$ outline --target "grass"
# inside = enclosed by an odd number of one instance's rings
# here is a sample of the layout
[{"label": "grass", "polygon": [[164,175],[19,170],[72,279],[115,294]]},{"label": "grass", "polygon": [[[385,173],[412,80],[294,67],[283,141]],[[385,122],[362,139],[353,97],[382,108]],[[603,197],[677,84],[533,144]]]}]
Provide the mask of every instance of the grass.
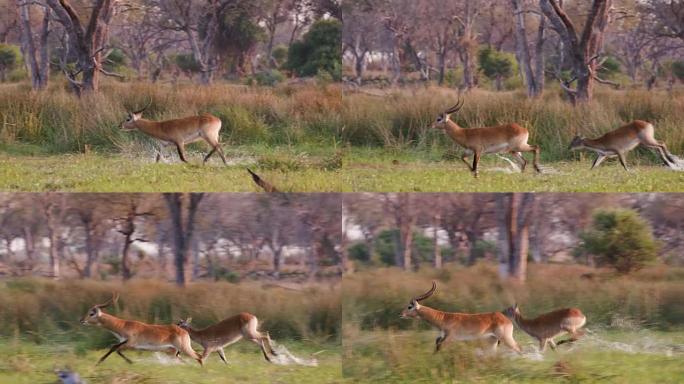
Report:
[{"label": "grass", "polygon": [[[163,281],[138,279],[127,282],[76,280],[57,281],[33,278],[0,279],[0,353],[4,358],[0,362],[0,383],[56,382],[54,368],[69,368],[77,372],[89,383],[211,383],[237,382],[270,383],[330,383],[341,382],[341,311],[339,282],[311,283],[295,288],[285,288],[252,282],[238,284],[197,282],[181,288]],[[82,326],[78,320],[93,305],[110,297],[112,290],[121,294],[118,303],[104,311],[126,319],[132,319],[158,324],[169,324],[189,315],[197,327],[203,327],[243,311],[254,313],[260,319],[260,330],[269,332],[277,350],[285,348],[296,357],[307,360],[315,358],[319,366],[269,364],[264,360],[257,346],[250,342],[242,341],[225,349],[229,365],[225,366],[216,355],[210,356],[204,369],[185,356],[186,364],[181,364],[167,355],[148,352],[128,351],[127,356],[136,363],[130,366],[117,355],[112,355],[97,368],[94,364],[116,340],[110,333],[101,328]],[[195,345],[195,350],[201,352],[201,346]]]},{"label": "grass", "polygon": [[355,148],[340,150],[333,147],[296,146],[292,147],[243,146],[231,148],[228,152],[231,164],[226,168],[215,159],[207,166],[201,166],[201,153],[193,153],[190,165],[179,163],[174,156],[171,164],[154,164],[151,154],[145,153],[137,156],[100,153],[44,155],[22,146],[13,146],[8,153],[0,154],[0,190],[9,191],[144,192],[182,191],[251,192],[258,191],[244,168],[250,167],[281,190],[289,192],[424,192],[451,191],[474,192],[520,191],[595,192],[656,192],[681,191],[684,184],[684,172],[677,172],[634,157],[627,158],[633,172],[625,172],[616,162],[605,162],[598,170],[590,171],[590,159],[575,161],[542,162],[546,172],[538,176],[530,167],[524,174],[511,171],[507,163],[491,156],[482,161],[480,178],[474,179],[461,160],[451,160],[448,151],[416,152],[369,148],[365,149]]},{"label": "grass", "polygon": [[[343,285],[343,370],[346,379],[378,383],[432,383],[436,382],[495,383],[599,382],[616,383],[678,383],[684,373],[681,361],[684,356],[684,308],[680,299],[684,293],[684,269],[664,266],[651,267],[629,276],[618,276],[612,271],[567,265],[530,265],[527,283],[499,280],[495,265],[480,264],[469,268],[450,267],[440,270],[422,267],[419,272],[404,272],[394,268],[369,269],[346,276]],[[445,345],[439,354],[433,354],[437,332],[421,321],[401,319],[399,314],[412,297],[428,289],[433,279],[439,284],[436,293],[421,304],[447,311],[475,313],[499,311],[515,302],[520,304],[523,315],[532,316],[558,308],[576,306],[587,316],[587,335],[574,344],[559,346],[558,352],[537,353],[537,341],[517,329],[514,335],[524,352],[521,357],[501,345],[497,354],[486,354],[477,342],[454,341]]]},{"label": "grass", "polygon": [[[84,350],[78,343],[70,342],[37,344],[15,339],[0,339],[0,355],[5,356],[0,363],[0,384],[11,383],[51,383],[58,382],[54,369],[62,369],[66,367],[76,372],[90,384],[105,383],[215,383],[238,382],[263,383],[342,383],[340,346],[327,343],[321,344],[303,341],[282,343],[296,356],[307,358],[314,354],[318,362],[317,367],[301,366],[286,366],[270,364],[264,360],[256,345],[242,341],[225,349],[228,365],[224,365],[216,354],[210,356],[204,367],[200,367],[196,362],[184,356],[185,364],[180,363],[161,353],[129,351],[126,355],[133,360],[135,364],[130,365],[114,354],[99,366],[95,366],[96,361],[107,351],[105,349],[93,350]],[[105,332],[97,329],[91,329],[90,332]],[[195,345],[195,349],[201,351],[201,347]]]},{"label": "grass", "polygon": [[534,340],[517,330],[514,336],[523,349],[523,356],[518,356],[500,345],[497,355],[483,353],[479,346],[472,343],[454,342],[447,344],[439,354],[433,354],[436,332],[422,331],[345,331],[345,338],[343,371],[346,378],[365,382],[384,383],[423,383],[446,382],[473,383],[546,383],[551,382],[656,383],[679,383],[684,374],[684,368],[681,363],[684,352],[684,332],[622,331],[611,331],[596,329],[592,333],[571,346],[561,345],[556,352],[549,350],[543,355],[539,354]]},{"label": "grass", "polygon": [[[654,122],[658,139],[665,141],[674,154],[684,153],[684,111],[684,92],[599,90],[591,104],[574,108],[560,98],[559,93],[550,88],[542,100],[529,100],[520,92],[491,92],[478,90],[468,94],[465,108],[454,118],[467,128],[516,121],[530,128],[530,143],[542,145],[542,162],[547,172],[542,175],[509,173],[508,164],[490,155],[483,158],[480,180],[474,180],[459,159],[454,145],[442,132],[428,128],[437,113],[458,97],[455,90],[444,88],[406,88],[380,93],[382,97],[359,93],[346,93],[336,84],[286,85],[270,88],[221,83],[211,86],[133,84],[105,81],[100,93],[77,99],[56,82],[44,93],[29,92],[26,84],[0,85],[0,189],[8,191],[99,191],[103,192],[196,191],[257,192],[244,168],[249,165],[284,192],[415,191],[525,191],[660,192],[681,190],[684,174],[660,167],[654,154],[646,150],[632,151],[627,160],[635,171],[627,174],[614,162],[607,162],[595,172],[588,172],[593,156],[573,154],[566,147],[575,133],[596,136],[637,118]],[[120,126],[128,110],[145,104],[152,101],[144,116],[153,119],[167,119],[205,112],[216,114],[223,121],[222,142],[232,165],[220,168],[216,157],[208,167],[198,166],[206,149],[201,145],[193,145],[192,165],[179,164],[175,152],[171,157],[173,164],[154,164],[150,140],[140,133],[121,132]]]}]

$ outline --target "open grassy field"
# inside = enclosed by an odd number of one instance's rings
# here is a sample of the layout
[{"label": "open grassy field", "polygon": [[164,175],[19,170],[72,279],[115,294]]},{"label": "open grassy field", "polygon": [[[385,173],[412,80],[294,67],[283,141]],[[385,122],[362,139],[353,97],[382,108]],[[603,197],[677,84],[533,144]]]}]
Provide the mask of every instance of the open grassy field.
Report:
[{"label": "open grassy field", "polygon": [[[531,265],[526,284],[498,279],[495,265],[480,264],[469,268],[450,267],[442,270],[423,268],[418,272],[405,272],[392,268],[371,269],[345,277],[343,292],[343,361],[345,378],[367,382],[408,383],[459,382],[500,383],[542,383],[554,381],[628,383],[678,383],[684,375],[681,361],[684,356],[684,305],[680,299],[684,293],[684,269],[664,266],[648,268],[630,276],[619,276],[608,270],[596,270],[581,266]],[[520,304],[523,315],[530,317],[559,308],[575,306],[581,309],[587,317],[587,334],[576,343],[559,346],[557,353],[549,349],[543,355],[538,352],[538,342],[516,328],[514,337],[524,350],[521,357],[501,344],[496,355],[486,352],[478,342],[450,341],[439,354],[434,354],[434,344],[438,333],[422,321],[401,319],[399,315],[413,297],[429,288],[432,280],[437,281],[437,292],[421,304],[446,311],[474,313],[500,311],[516,302]]]},{"label": "open grassy field", "polygon": [[[184,364],[162,353],[146,352],[129,352],[125,354],[135,362],[131,365],[116,355],[112,355],[99,366],[94,366],[98,359],[105,353],[107,349],[91,350],[76,342],[48,342],[41,344],[12,339],[0,339],[0,354],[4,356],[0,364],[0,383],[58,383],[54,368],[62,369],[66,367],[76,372],[90,384],[105,383],[220,383],[233,382],[268,383],[342,383],[340,346],[330,343],[318,343],[310,341],[285,341],[281,344],[297,357],[308,359],[315,358],[319,365],[315,366],[269,364],[264,360],[256,345],[243,341],[225,349],[226,357],[230,364],[226,365],[216,355],[209,358],[203,367],[186,357]],[[92,329],[91,332],[106,332],[98,329]],[[195,346],[196,350],[202,350],[200,346]]]},{"label": "open grassy field", "polygon": [[523,349],[523,355],[519,356],[502,346],[495,355],[485,351],[473,343],[455,342],[449,344],[438,354],[433,354],[436,332],[422,331],[345,331],[344,372],[346,378],[375,383],[423,383],[446,382],[473,383],[546,383],[550,382],[653,383],[681,383],[684,372],[681,362],[684,355],[684,332],[657,332],[645,330],[623,331],[609,331],[586,326],[593,332],[571,346],[565,345],[559,346],[556,352],[549,350],[543,355],[538,353],[536,341],[517,330],[514,336]]},{"label": "open grassy field", "polygon": [[290,192],[433,192],[441,191],[484,192],[511,191],[604,192],[656,192],[681,191],[684,185],[684,173],[631,158],[632,172],[625,172],[617,163],[607,162],[596,170],[590,171],[590,160],[543,163],[545,173],[537,174],[530,168],[523,175],[512,169],[508,163],[495,157],[482,161],[480,177],[476,180],[459,160],[445,160],[437,153],[406,153],[383,149],[352,149],[341,153],[334,149],[289,148],[267,149],[260,147],[245,147],[228,151],[233,164],[226,167],[215,162],[205,166],[201,165],[200,154],[195,153],[189,165],[176,162],[169,164],[155,164],[151,156],[133,157],[108,154],[16,155],[0,154],[0,190],[9,191],[147,192],[176,191],[258,192],[245,169],[249,167],[283,191]]},{"label": "open grassy field", "polygon": [[[91,383],[217,383],[250,381],[257,383],[335,383],[341,381],[341,316],[339,283],[334,282],[310,284],[286,288],[252,282],[236,284],[195,282],[182,289],[162,281],[135,279],[127,283],[80,280],[57,281],[20,278],[0,280],[0,355],[0,383],[18,383],[57,382],[53,369],[69,367]],[[224,364],[216,354],[212,354],[204,368],[184,355],[185,364],[163,353],[127,351],[126,355],[135,362],[131,366],[114,353],[97,368],[96,362],[116,340],[107,330],[94,326],[81,325],[79,320],[91,306],[108,298],[114,290],[121,295],[118,303],[104,311],[122,318],[157,324],[169,324],[190,316],[197,327],[203,327],[244,311],[255,314],[260,320],[260,330],[269,332],[276,351],[281,352],[275,364],[267,363],[256,345],[246,340],[225,348],[228,365]],[[201,353],[202,347],[194,343],[194,349]]]},{"label": "open grassy field", "polygon": [[[475,181],[459,158],[460,151],[441,131],[428,128],[438,112],[457,99],[457,91],[444,88],[410,88],[387,91],[378,89],[375,96],[365,93],[344,93],[340,86],[329,84],[290,85],[273,88],[218,84],[210,87],[134,84],[107,82],[100,93],[78,99],[56,85],[44,93],[29,93],[23,85],[0,85],[0,189],[8,191],[219,191],[250,192],[256,190],[244,168],[251,167],[284,192],[335,191],[594,191],[637,192],[682,190],[684,174],[662,167],[652,152],[639,149],[629,154],[628,162],[634,171],[627,174],[616,162],[608,161],[595,172],[589,171],[593,155],[574,154],[566,148],[575,133],[593,137],[638,118],[654,122],[657,138],[667,143],[672,153],[681,156],[684,151],[684,91],[677,89],[671,94],[661,92],[599,90],[592,104],[572,107],[550,88],[543,99],[528,100],[519,92],[474,91],[466,96],[465,108],[453,118],[466,128],[515,122],[530,128],[530,143],[541,145],[544,174],[535,176],[531,169],[524,176],[511,170],[508,163],[492,155],[483,156],[480,179]],[[180,164],[175,153],[169,152],[171,164],[154,164],[151,141],[140,133],[119,130],[128,110],[152,102],[145,116],[159,121],[208,111],[223,120],[222,141],[230,163],[225,168],[216,157],[205,168],[200,165],[207,148],[202,144],[191,146],[191,165]]]}]

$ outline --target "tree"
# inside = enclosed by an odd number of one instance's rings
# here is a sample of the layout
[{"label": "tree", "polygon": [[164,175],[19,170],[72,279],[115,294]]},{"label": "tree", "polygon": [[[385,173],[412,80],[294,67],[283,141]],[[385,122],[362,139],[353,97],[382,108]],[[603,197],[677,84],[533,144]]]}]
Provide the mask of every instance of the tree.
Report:
[{"label": "tree", "polygon": [[334,19],[317,21],[303,37],[301,41],[293,43],[288,53],[288,59],[285,66],[293,71],[299,76],[313,76],[324,71],[328,73],[335,79],[340,79],[341,75],[341,40],[342,26],[340,22]]},{"label": "tree", "polygon": [[495,51],[491,48],[487,47],[480,50],[478,57],[480,69],[487,77],[495,81],[496,89],[499,91],[503,89],[503,80],[509,78],[513,73],[514,62],[507,54]]},{"label": "tree", "polygon": [[200,204],[204,197],[203,193],[191,193],[185,196],[180,193],[166,193],[163,195],[167,205],[171,218],[174,246],[175,280],[177,285],[182,286],[186,285],[186,264],[190,259],[191,244],[193,237],[196,217]]},{"label": "tree", "polygon": [[31,8],[32,2],[20,0],[17,0],[17,5],[19,9],[20,29],[20,38],[22,50],[32,81],[32,86],[34,90],[39,90],[47,87],[49,75],[49,63],[48,40],[50,29],[51,12],[49,7],[43,5],[43,18],[39,34],[39,38],[35,41],[31,20]]},{"label": "tree", "polygon": [[16,68],[20,60],[20,54],[17,48],[13,46],[6,44],[0,44],[0,82],[6,81],[6,74]]},{"label": "tree", "polygon": [[610,266],[620,273],[626,274],[642,268],[647,264],[656,260],[660,244],[653,238],[651,226],[634,211],[621,209],[623,210],[606,210],[597,212],[594,216],[591,228],[580,235],[583,242],[578,250],[584,253],[590,253],[596,256],[598,265]]},{"label": "tree", "polygon": [[[63,37],[64,57],[61,61],[60,67],[71,84],[74,91],[79,95],[84,91],[97,91],[99,87],[99,77],[100,73],[113,76],[118,76],[103,69],[103,61],[106,57],[106,53],[109,35],[109,25],[113,17],[116,0],[94,0],[91,5],[90,16],[86,22],[68,0],[45,0],[54,13],[57,21],[63,26],[65,33]],[[76,56],[76,65],[75,70],[69,69],[67,65],[70,53]],[[77,80],[77,75],[81,75],[81,80]]]},{"label": "tree", "polygon": [[[573,102],[585,102],[591,100],[593,93],[594,82],[608,83],[597,76],[597,69],[602,65],[599,59],[602,52],[604,36],[610,21],[609,15],[613,0],[593,0],[582,31],[580,36],[574,23],[566,12],[556,0],[543,0],[540,5],[543,13],[547,17],[558,34],[569,54],[567,59],[570,61],[573,73],[572,79],[566,81],[559,78],[561,85]],[[570,85],[577,80],[577,86],[573,90]]]},{"label": "tree", "polygon": [[511,0],[514,14],[515,24],[516,56],[519,63],[522,68],[523,78],[527,87],[528,96],[533,97],[537,97],[543,92],[544,82],[544,63],[543,47],[545,36],[545,20],[543,16],[540,19],[535,47],[536,51],[535,55],[536,59],[534,69],[533,67],[527,38],[527,34],[525,18],[525,11],[523,8],[523,0]]}]

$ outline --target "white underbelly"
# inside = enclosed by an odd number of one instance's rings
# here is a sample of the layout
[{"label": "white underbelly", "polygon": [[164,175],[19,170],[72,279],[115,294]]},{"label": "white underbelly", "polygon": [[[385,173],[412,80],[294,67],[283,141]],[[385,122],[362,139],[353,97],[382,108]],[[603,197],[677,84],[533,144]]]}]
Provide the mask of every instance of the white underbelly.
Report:
[{"label": "white underbelly", "polygon": [[141,350],[158,351],[167,350],[171,348],[175,349],[174,345],[168,344],[138,344],[133,348]]},{"label": "white underbelly", "polygon": [[507,152],[511,149],[508,143],[502,143],[500,144],[492,145],[487,147],[482,151],[485,153],[489,154],[496,153]]},{"label": "white underbelly", "polygon": [[484,333],[486,334],[468,335],[458,335],[454,336],[454,340],[464,341],[481,339],[490,337],[495,336],[493,333]]}]

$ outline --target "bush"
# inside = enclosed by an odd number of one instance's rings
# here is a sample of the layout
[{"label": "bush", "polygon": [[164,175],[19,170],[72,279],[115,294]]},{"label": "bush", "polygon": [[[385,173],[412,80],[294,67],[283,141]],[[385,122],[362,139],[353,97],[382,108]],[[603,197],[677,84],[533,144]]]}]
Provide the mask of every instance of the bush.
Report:
[{"label": "bush", "polygon": [[497,91],[503,89],[503,81],[508,78],[514,73],[515,67],[515,60],[512,55],[497,51],[489,47],[481,49],[478,54],[479,67],[483,74],[490,79],[495,81]]},{"label": "bush", "polygon": [[266,71],[260,72],[256,74],[247,81],[252,82],[256,82],[256,84],[263,86],[274,86],[283,81],[285,77],[280,71],[276,70],[270,70]]},{"label": "bush", "polygon": [[612,210],[610,211],[601,211],[595,214],[593,219],[592,228],[580,235],[584,243],[580,246],[582,251],[596,256],[599,265],[605,265],[613,267],[620,273],[629,273],[642,268],[656,259],[659,245],[652,235],[652,231],[648,223],[639,216],[634,210]]},{"label": "bush", "polygon": [[199,73],[201,69],[199,63],[197,62],[192,54],[179,54],[175,56],[174,61],[177,67],[183,72],[187,75],[191,75],[197,73]]},{"label": "bush", "polygon": [[21,62],[21,54],[19,48],[15,46],[6,44],[0,44],[0,81],[5,82],[7,74],[19,66]]},{"label": "bush", "polygon": [[306,33],[301,41],[293,43],[288,53],[288,58],[285,67],[291,70],[299,76],[303,76],[307,77],[314,76],[323,71],[328,72],[336,80],[341,79],[341,74],[342,70],[341,65],[341,40],[342,26],[340,22],[335,20],[323,20],[315,22],[310,30]]}]

